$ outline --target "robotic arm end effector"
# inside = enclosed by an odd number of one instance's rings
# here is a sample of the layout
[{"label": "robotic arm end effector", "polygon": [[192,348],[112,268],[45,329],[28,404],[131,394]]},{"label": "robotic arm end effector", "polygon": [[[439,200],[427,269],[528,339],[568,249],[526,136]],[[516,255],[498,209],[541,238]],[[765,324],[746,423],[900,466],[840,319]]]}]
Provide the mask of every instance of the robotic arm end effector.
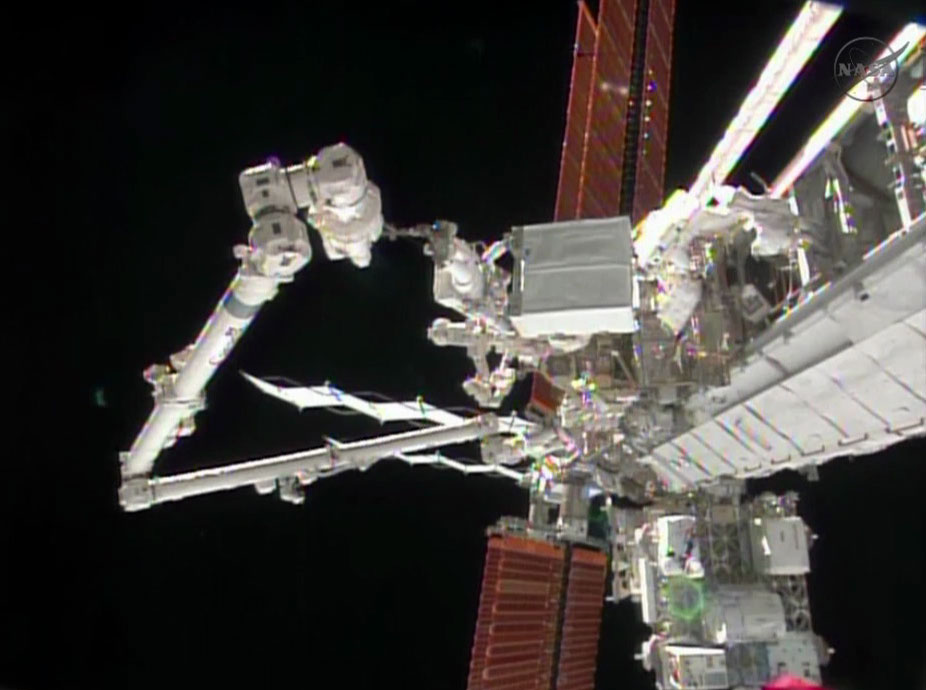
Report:
[{"label": "robotic arm end effector", "polygon": [[358,268],[368,267],[371,260],[371,247],[382,235],[384,223],[380,189],[367,178],[362,158],[350,147],[342,142],[322,149],[312,160],[308,172],[308,181],[311,202],[308,211],[308,218],[321,234],[326,254],[332,260],[347,258]]}]

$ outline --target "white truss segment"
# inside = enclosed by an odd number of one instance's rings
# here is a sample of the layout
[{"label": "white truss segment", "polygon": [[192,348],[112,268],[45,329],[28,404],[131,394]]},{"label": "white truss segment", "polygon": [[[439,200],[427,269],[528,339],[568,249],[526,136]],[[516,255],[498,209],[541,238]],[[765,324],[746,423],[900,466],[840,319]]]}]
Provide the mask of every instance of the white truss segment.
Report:
[{"label": "white truss segment", "polygon": [[825,36],[842,12],[842,7],[816,2],[806,2],[766,65],[759,78],[744,100],[739,111],[732,121],[690,189],[690,193],[701,201],[705,201],[713,184],[722,184],[738,162]]},{"label": "white truss segment", "polygon": [[926,217],[921,216],[911,227],[901,230],[868,256],[861,265],[776,324],[752,345],[752,353],[740,369],[733,372],[730,386],[693,398],[689,412],[696,413],[694,428],[654,448],[645,461],[654,468],[670,489],[691,487],[731,474],[744,477],[768,475],[783,469],[820,464],[835,457],[868,454],[882,450],[908,437],[926,434]]},{"label": "white truss segment", "polygon": [[922,312],[913,315],[903,322],[913,330],[918,332],[926,338],[926,312]]}]

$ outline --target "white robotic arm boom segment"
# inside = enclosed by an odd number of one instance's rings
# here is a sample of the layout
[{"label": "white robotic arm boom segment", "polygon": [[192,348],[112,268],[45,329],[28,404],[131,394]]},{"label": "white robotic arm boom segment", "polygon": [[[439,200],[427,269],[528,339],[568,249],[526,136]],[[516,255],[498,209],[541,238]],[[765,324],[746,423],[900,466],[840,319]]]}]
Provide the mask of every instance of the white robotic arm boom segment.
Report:
[{"label": "white robotic arm boom segment", "polygon": [[369,264],[370,246],[381,234],[383,222],[378,188],[367,180],[361,158],[344,143],[325,148],[306,163],[283,169],[276,159],[246,170],[238,177],[244,203],[252,222],[247,245],[235,246],[235,255],[241,262],[239,270],[195,342],[171,357],[169,365],[154,365],[145,371],[145,377],[154,387],[155,407],[129,451],[120,455],[124,480],[149,474],[161,450],[172,445],[178,437],[191,434],[195,428],[193,416],[205,406],[203,390],[217,368],[226,359],[263,304],[274,297],[280,283],[288,282],[312,258],[306,225],[296,214],[306,208],[307,216],[322,235],[326,252],[332,260],[347,257],[360,268]]},{"label": "white robotic arm boom segment", "polygon": [[278,487],[283,498],[292,502],[301,502],[300,485],[308,484],[320,477],[351,469],[365,469],[380,459],[444,445],[480,439],[499,432],[499,420],[492,415],[484,415],[451,425],[445,425],[344,444],[331,442],[326,447],[159,478],[140,476],[125,480],[119,492],[121,506],[128,511],[142,510],[158,503],[240,487],[255,486],[260,493],[268,493]]}]

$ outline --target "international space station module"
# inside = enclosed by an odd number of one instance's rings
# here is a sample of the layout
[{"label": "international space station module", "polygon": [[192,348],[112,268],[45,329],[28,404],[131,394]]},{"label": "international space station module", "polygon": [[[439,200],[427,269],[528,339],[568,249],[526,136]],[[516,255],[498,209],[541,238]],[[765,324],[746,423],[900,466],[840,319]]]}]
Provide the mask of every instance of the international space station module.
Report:
[{"label": "international space station module", "polygon": [[[469,677],[469,689],[593,688],[601,610],[604,599],[633,599],[653,632],[639,656],[660,689],[760,688],[785,672],[819,684],[828,649],[812,632],[806,586],[812,536],[798,515],[795,495],[749,497],[743,481],[789,468],[815,475],[817,465],[837,457],[874,452],[926,431],[926,111],[923,88],[924,27],[911,23],[892,39],[896,85],[874,103],[848,93],[760,194],[723,183],[841,13],[840,7],[806,2],[692,186],[663,194],[674,1],[629,3],[601,0],[597,18],[580,2],[574,68],[554,222],[517,227],[491,244],[467,242],[450,220],[402,228],[384,222],[380,192],[356,151],[340,142],[291,167],[272,160],[240,173],[240,189],[252,224],[247,243],[234,248],[239,270],[196,342],[144,373],[154,387],[154,409],[129,451],[121,455],[120,503],[129,512],[188,497],[246,486],[300,504],[306,485],[390,457],[414,464],[440,464],[467,473],[492,473],[516,481],[530,493],[530,513],[492,525]],[[418,401],[371,401],[330,386],[286,387],[245,375],[258,389],[298,407],[344,407],[384,423],[415,422],[419,429],[167,476],[152,473],[159,453],[195,430],[193,418],[204,406],[204,388],[258,312],[311,260],[308,225],[320,234],[327,258],[366,267],[380,238],[417,240],[433,263],[433,300],[461,317],[435,319],[427,335],[436,346],[464,348],[474,370],[461,387],[484,410],[471,418]],[[519,381],[529,381],[532,398],[522,413],[499,417],[495,411]],[[464,441],[478,441],[483,462],[462,462],[435,449]],[[604,521],[590,529],[592,502],[604,500]],[[629,102],[620,122],[608,115]]]}]

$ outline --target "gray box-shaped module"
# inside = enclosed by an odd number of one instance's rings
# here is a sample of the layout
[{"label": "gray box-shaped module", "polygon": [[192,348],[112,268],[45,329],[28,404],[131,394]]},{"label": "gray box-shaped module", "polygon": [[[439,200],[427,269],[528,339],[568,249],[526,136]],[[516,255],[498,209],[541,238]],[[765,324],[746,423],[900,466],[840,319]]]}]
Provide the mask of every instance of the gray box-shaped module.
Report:
[{"label": "gray box-shaped module", "polygon": [[810,571],[806,526],[800,517],[796,516],[775,518],[756,518],[751,526],[751,537],[754,566],[759,573],[767,575],[804,575]]},{"label": "gray box-shaped module", "polygon": [[512,228],[511,246],[515,261],[509,309],[509,316],[519,334],[525,337],[540,337],[554,335],[581,335],[605,332],[625,333],[634,331],[633,244],[629,217],[605,218],[534,225]]}]

